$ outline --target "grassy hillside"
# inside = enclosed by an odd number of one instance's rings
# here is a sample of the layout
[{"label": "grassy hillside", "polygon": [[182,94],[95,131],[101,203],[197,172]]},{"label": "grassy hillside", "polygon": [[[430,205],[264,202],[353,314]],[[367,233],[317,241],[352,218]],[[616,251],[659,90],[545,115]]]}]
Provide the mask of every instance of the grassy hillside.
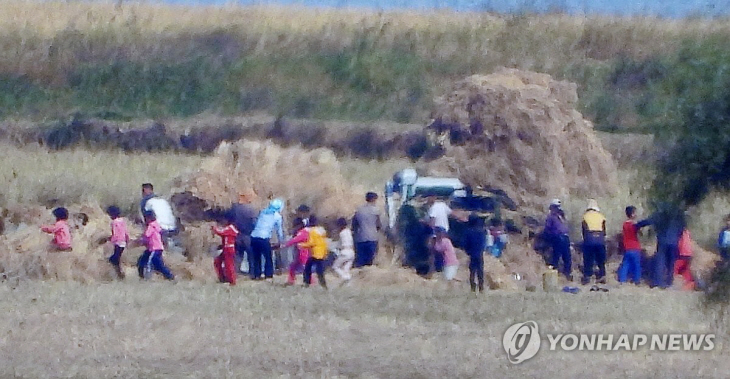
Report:
[{"label": "grassy hillside", "polygon": [[722,40],[730,36],[730,25],[723,21],[691,20],[674,21],[646,18],[571,17],[562,15],[506,16],[444,12],[370,12],[295,8],[222,6],[212,7],[100,2],[44,2],[3,0],[0,18],[0,117],[43,119],[59,117],[75,111],[106,118],[126,119],[141,117],[186,116],[202,113],[229,115],[261,110],[274,114],[303,117],[423,122],[428,119],[431,99],[451,81],[471,74],[489,72],[501,65],[545,72],[579,83],[584,111],[605,129],[639,125],[640,108],[652,71],[647,62],[663,62],[689,41],[692,45],[712,37]]}]

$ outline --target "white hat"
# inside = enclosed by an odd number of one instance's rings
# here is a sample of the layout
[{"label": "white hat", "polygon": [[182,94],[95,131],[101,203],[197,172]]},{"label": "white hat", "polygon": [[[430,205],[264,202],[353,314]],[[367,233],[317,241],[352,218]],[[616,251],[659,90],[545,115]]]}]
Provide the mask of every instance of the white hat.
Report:
[{"label": "white hat", "polygon": [[554,198],[556,199],[551,200],[550,205],[551,206],[558,206],[558,207],[562,205],[562,203],[560,199]]},{"label": "white hat", "polygon": [[588,201],[587,210],[593,210],[597,212],[600,212],[600,209],[596,200],[594,199],[589,199]]}]

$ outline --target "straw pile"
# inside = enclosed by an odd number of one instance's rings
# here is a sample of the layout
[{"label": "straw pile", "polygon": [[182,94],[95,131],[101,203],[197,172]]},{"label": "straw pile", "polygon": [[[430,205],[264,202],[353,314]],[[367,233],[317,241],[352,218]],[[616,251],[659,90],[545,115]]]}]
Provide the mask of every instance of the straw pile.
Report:
[{"label": "straw pile", "polygon": [[201,168],[190,176],[180,180],[178,186],[181,191],[189,191],[195,196],[204,200],[211,206],[228,207],[242,190],[251,189],[258,195],[254,205],[262,208],[269,199],[277,197],[288,200],[288,212],[300,204],[308,204],[318,216],[350,216],[363,200],[364,192],[347,181],[343,176],[337,159],[332,151],[325,149],[305,150],[299,147],[284,148],[269,142],[241,141],[234,143],[222,143],[217,150],[215,156],[206,161]]},{"label": "straw pile", "polygon": [[[73,242],[73,252],[50,252],[50,242],[53,236],[40,232],[39,225],[52,223],[51,210],[40,207],[25,207],[9,210],[10,220],[20,221],[0,237],[0,272],[4,279],[16,280],[37,279],[71,280],[87,283],[113,280],[117,278],[107,259],[112,253],[112,247],[105,240],[110,234],[109,219],[100,206],[69,206],[70,217],[69,221]],[[192,280],[208,281],[214,279],[208,261],[198,260],[192,262],[180,255],[166,254],[165,261],[178,278]],[[142,254],[144,247],[131,246],[124,253],[122,262],[129,279],[134,279],[136,259]],[[141,228],[129,224],[131,238],[137,238],[141,233]],[[84,224],[82,215],[89,220]]]},{"label": "straw pile", "polygon": [[576,84],[555,80],[549,75],[511,69],[503,69],[486,76],[474,75],[456,83],[448,94],[436,99],[432,125],[428,127],[432,141],[444,149],[446,156],[427,166],[434,175],[457,175],[470,184],[501,188],[523,205],[541,204],[547,198],[571,195],[586,197],[612,194],[617,188],[616,166],[610,154],[603,149],[593,130],[592,124],[575,109],[577,99]]}]

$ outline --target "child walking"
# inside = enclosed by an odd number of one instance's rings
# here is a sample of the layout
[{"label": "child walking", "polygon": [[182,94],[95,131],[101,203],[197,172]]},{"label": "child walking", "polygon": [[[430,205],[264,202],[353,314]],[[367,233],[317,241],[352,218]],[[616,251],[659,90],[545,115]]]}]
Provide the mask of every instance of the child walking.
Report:
[{"label": "child walking", "polygon": [[221,283],[228,283],[232,286],[236,285],[235,261],[236,247],[236,241],[239,231],[234,224],[235,218],[233,213],[228,212],[225,216],[225,227],[220,228],[212,224],[211,229],[214,234],[220,236],[222,240],[222,253],[214,258],[214,267]]},{"label": "child walking", "polygon": [[304,221],[302,218],[296,218],[293,222],[293,232],[294,236],[284,244],[284,247],[289,247],[297,244],[297,253],[289,267],[289,274],[287,284],[291,285],[295,284],[296,278],[296,274],[298,270],[303,270],[306,263],[309,258],[310,253],[309,249],[301,246],[302,244],[307,242],[309,238],[309,233]]},{"label": "child walking", "polygon": [[339,230],[339,247],[337,257],[333,263],[333,270],[346,282],[351,280],[350,270],[353,264],[355,255],[354,250],[354,243],[352,231],[348,228],[348,223],[346,218],[339,218],[337,221],[337,226]]},{"label": "child walking", "polygon": [[46,233],[53,234],[53,238],[51,242],[51,251],[72,251],[72,242],[69,225],[68,224],[68,210],[63,207],[53,209],[52,213],[56,219],[55,225],[45,225],[41,227],[41,230]]},{"label": "child walking", "polygon": [[146,228],[140,241],[145,244],[146,249],[137,262],[139,277],[146,280],[150,275],[152,270],[158,271],[168,280],[174,280],[174,276],[170,270],[165,266],[162,255],[164,249],[161,235],[162,229],[160,225],[156,220],[154,212],[149,211],[145,211],[143,215],[146,223]]},{"label": "child walking", "polygon": [[124,279],[125,275],[121,267],[121,257],[129,241],[129,236],[125,219],[120,216],[120,209],[116,206],[111,206],[107,208],[107,213],[111,219],[111,234],[110,241],[114,247],[113,255],[109,257],[109,261],[114,267],[115,271],[120,279]]},{"label": "child walking", "polygon": [[638,233],[641,228],[650,224],[650,221],[646,220],[636,223],[637,216],[636,207],[632,206],[626,206],[625,211],[627,219],[622,226],[623,238],[624,257],[618,271],[618,281],[622,283],[626,282],[629,277],[635,285],[639,285],[641,278],[641,244],[638,238]]},{"label": "child walking", "polygon": [[324,261],[327,257],[328,249],[326,239],[326,232],[323,227],[318,226],[318,222],[314,217],[310,217],[310,220],[308,230],[308,240],[300,245],[304,248],[308,248],[310,252],[310,255],[305,265],[304,272],[304,280],[305,286],[309,286],[311,282],[312,269],[315,269],[321,286],[327,290],[327,287],[324,272]]},{"label": "child walking", "polygon": [[445,279],[450,282],[455,278],[458,268],[459,263],[455,251],[454,247],[450,239],[449,239],[447,231],[441,227],[435,227],[436,237],[434,244],[434,250],[438,253],[442,255],[444,263],[444,267],[443,271]]}]

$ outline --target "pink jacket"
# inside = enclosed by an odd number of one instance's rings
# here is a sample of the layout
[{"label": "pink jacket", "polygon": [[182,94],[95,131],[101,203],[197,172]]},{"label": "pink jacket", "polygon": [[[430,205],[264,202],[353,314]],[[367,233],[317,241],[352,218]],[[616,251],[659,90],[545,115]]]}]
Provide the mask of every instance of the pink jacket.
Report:
[{"label": "pink jacket", "polygon": [[162,241],[161,233],[162,229],[160,225],[157,221],[153,221],[148,224],[143,236],[146,246],[148,251],[152,252],[165,249],[164,248]]},{"label": "pink jacket", "polygon": [[437,240],[434,244],[434,249],[440,253],[444,256],[444,266],[450,266],[457,265],[459,264],[454,247],[450,239],[446,238],[442,238]]},{"label": "pink jacket", "polygon": [[110,241],[114,245],[120,246],[124,247],[129,240],[129,236],[125,219],[121,217],[119,217],[111,221],[111,227],[112,233]]},{"label": "pink jacket", "polygon": [[66,220],[59,220],[53,225],[46,225],[41,227],[41,231],[48,233],[55,235],[54,236],[52,243],[62,249],[67,249],[71,248],[72,243],[71,238],[70,229]]},{"label": "pink jacket", "polygon": [[294,237],[285,243],[284,247],[288,247],[297,244],[298,253],[300,261],[302,260],[306,261],[308,258],[310,253],[308,248],[302,247],[300,245],[308,241],[309,237],[309,233],[307,228],[303,228],[298,231]]}]

